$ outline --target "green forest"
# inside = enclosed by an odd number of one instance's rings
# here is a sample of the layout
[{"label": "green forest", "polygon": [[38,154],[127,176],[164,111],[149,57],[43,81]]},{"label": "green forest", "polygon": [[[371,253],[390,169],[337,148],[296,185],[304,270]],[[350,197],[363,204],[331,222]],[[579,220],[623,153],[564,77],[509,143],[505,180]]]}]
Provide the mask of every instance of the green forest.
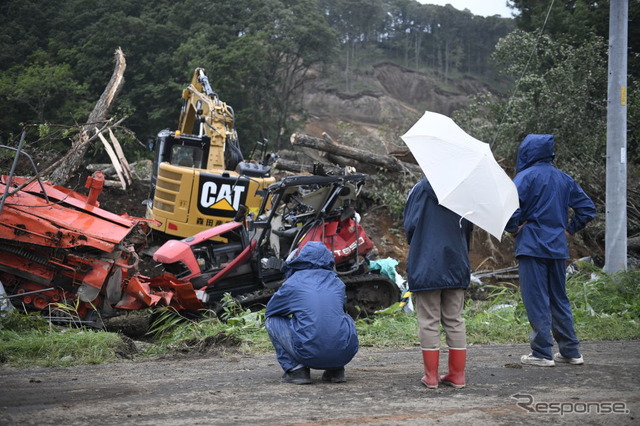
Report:
[{"label": "green forest", "polygon": [[[49,156],[61,155],[71,145],[70,133],[85,121],[113,72],[115,50],[121,47],[126,57],[125,83],[110,114],[116,119],[123,119],[125,148],[134,159],[146,156],[144,141],[162,129],[175,126],[181,104],[180,94],[196,67],[204,67],[215,91],[235,110],[242,149],[248,153],[256,141],[267,138],[275,149],[285,147],[290,135],[306,117],[299,99],[310,78],[325,78],[331,89],[348,94],[360,91],[356,76],[368,74],[376,63],[391,62],[411,70],[436,75],[443,83],[469,74],[496,89],[471,99],[468,107],[455,112],[455,120],[474,137],[490,142],[497,155],[511,157],[518,142],[526,133],[554,133],[558,141],[559,164],[568,168],[600,205],[604,205],[604,154],[606,141],[607,61],[610,2],[581,0],[509,0],[516,18],[483,17],[448,6],[425,5],[414,0],[158,0],[153,2],[78,0],[4,0],[0,5],[0,144],[15,145],[24,126],[39,129],[28,133],[28,139]],[[628,113],[628,157],[632,166],[638,162],[639,146],[640,0],[629,0]],[[640,230],[640,213],[633,207],[629,216],[636,233]],[[630,198],[638,197],[636,186],[629,184]]]},{"label": "green forest", "polygon": [[[374,62],[385,60],[418,70],[436,70],[444,79],[465,73],[491,80],[513,83],[518,76],[518,63],[504,63],[529,50],[524,36],[510,40],[511,45],[503,47],[500,58],[492,58],[497,42],[517,29],[537,38],[550,2],[512,0],[517,19],[473,16],[470,12],[408,0],[237,0],[140,2],[128,0],[104,2],[87,0],[53,1],[6,0],[1,4],[0,49],[0,137],[6,140],[17,135],[23,123],[81,124],[104,88],[113,67],[113,52],[120,46],[127,58],[126,82],[112,114],[127,117],[127,125],[141,140],[176,122],[180,94],[196,66],[205,68],[217,93],[237,111],[239,133],[246,146],[263,137],[278,141],[297,107],[295,94],[311,68],[340,79],[339,90],[352,91],[349,75],[366,72]],[[607,41],[609,2],[557,0],[543,33],[553,45],[540,44],[537,49],[560,49]],[[550,51],[535,67],[548,67],[553,56],[567,53]],[[637,14],[638,2],[631,0],[630,15]]]},{"label": "green forest", "polygon": [[247,148],[257,139],[278,140],[289,126],[289,117],[297,112],[296,91],[307,77],[310,69],[341,76],[340,90],[351,91],[349,75],[367,70],[376,61],[391,60],[416,69],[434,68],[444,73],[465,72],[496,78],[497,72],[488,59],[497,41],[515,28],[513,20],[496,17],[483,18],[448,7],[421,4],[413,0],[303,0],[165,1],[145,2],[122,0],[106,2],[85,0],[57,1],[7,0],[1,4],[0,47],[0,136],[5,140],[19,132],[23,123],[73,124],[83,122],[106,84],[113,68],[113,52],[120,46],[127,59],[126,83],[117,100],[116,116],[127,116],[127,126],[142,139],[176,123],[180,104],[180,94],[196,67],[204,67],[214,88],[236,111],[241,140]]}]

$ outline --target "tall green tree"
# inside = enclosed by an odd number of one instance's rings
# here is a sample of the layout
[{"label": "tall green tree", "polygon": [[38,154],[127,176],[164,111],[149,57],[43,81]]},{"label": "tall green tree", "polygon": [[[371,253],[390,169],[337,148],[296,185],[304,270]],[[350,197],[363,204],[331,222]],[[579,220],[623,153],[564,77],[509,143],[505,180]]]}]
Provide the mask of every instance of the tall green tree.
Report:
[{"label": "tall green tree", "polygon": [[[510,0],[509,2],[518,12],[515,21],[519,29],[529,32],[538,32],[544,28],[544,33],[549,35],[556,39],[561,39],[573,44],[581,44],[586,34],[595,34],[606,39],[609,35],[609,22],[610,0],[556,0],[552,2],[542,2],[535,0]],[[640,0],[628,0],[628,25],[629,73],[636,79],[640,78]]]},{"label": "tall green tree", "polygon": [[[575,176],[600,206],[605,204],[604,172],[606,151],[607,101],[607,34],[600,26],[601,22],[608,22],[608,2],[556,1],[560,10],[548,9],[550,3],[520,0],[514,2],[523,12],[518,25],[531,31],[520,30],[509,35],[499,42],[494,56],[500,67],[515,80],[516,85],[508,100],[485,95],[455,117],[465,128],[480,139],[492,142],[493,149],[502,156],[515,160],[515,154],[522,137],[528,133],[550,133],[556,136],[557,161],[560,167]],[[638,109],[638,68],[633,60],[638,44],[631,30],[629,36],[630,56],[628,74],[629,98],[627,143],[630,171],[637,165],[639,136],[636,118]],[[635,208],[629,208],[630,230],[632,234],[640,229],[640,217]],[[630,5],[630,16],[636,16],[640,7],[640,1],[631,0]],[[630,185],[630,206],[638,204],[638,194]],[[542,27],[548,14],[548,26]]]},{"label": "tall green tree", "polygon": [[604,53],[608,45],[597,35],[577,47],[544,36],[540,38],[533,34],[522,31],[515,31],[501,40],[496,49],[494,57],[505,73],[517,80],[517,87],[508,100],[483,99],[466,110],[459,113],[457,117],[481,139],[492,142],[493,149],[503,156],[513,159],[519,143],[527,133],[550,133],[556,136],[559,161],[564,162],[579,175],[595,172],[593,165],[602,166],[603,142],[606,137],[606,100],[607,70]]},{"label": "tall green tree", "polygon": [[233,94],[227,98],[230,105],[235,105],[241,137],[244,128],[254,128],[250,136],[259,139],[270,139],[279,148],[287,145],[292,126],[289,118],[296,113],[301,113],[300,88],[314,75],[310,71],[332,56],[335,44],[335,35],[328,25],[315,0],[245,0],[238,2],[246,17],[235,38],[218,50],[212,51],[204,58],[220,85],[221,95],[227,91]]},{"label": "tall green tree", "polygon": [[383,29],[385,20],[385,8],[382,0],[319,0],[320,4],[327,16],[328,22],[337,30],[342,47],[342,60],[344,76],[344,87],[346,91],[352,91],[352,74],[357,67],[361,56],[377,42],[378,36]]},{"label": "tall green tree", "polygon": [[404,66],[425,70],[431,68],[440,72],[446,80],[452,73],[463,72],[495,78],[496,72],[489,59],[498,40],[515,29],[513,20],[496,16],[486,18],[474,15],[467,11],[460,11],[450,6],[441,6],[429,4],[421,4],[414,0],[386,0],[385,28],[381,31],[380,48],[388,57],[396,56]]},{"label": "tall green tree", "polygon": [[537,32],[544,27],[545,33],[557,39],[563,39],[567,41],[574,40],[578,42],[586,34],[592,33],[602,36],[608,35],[609,0],[556,0],[552,2],[533,0],[510,0],[511,5],[519,11],[515,18],[516,23],[519,29],[529,32]]},{"label": "tall green tree", "polygon": [[67,114],[76,119],[83,119],[77,116],[78,107],[85,107],[82,96],[86,94],[86,86],[79,83],[75,80],[69,66],[65,64],[55,65],[45,62],[34,64],[28,67],[18,65],[8,70],[0,75],[0,98],[5,102],[13,102],[25,105],[33,113],[35,121],[40,122],[61,120],[68,121]]}]

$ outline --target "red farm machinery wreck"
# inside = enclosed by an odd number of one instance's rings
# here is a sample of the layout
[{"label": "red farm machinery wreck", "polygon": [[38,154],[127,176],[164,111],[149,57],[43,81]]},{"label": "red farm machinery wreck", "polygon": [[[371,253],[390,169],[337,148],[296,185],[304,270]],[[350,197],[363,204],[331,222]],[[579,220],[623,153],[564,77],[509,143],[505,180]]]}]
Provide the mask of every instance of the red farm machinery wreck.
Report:
[{"label": "red farm machinery wreck", "polygon": [[0,215],[0,279],[13,305],[27,311],[37,310],[60,320],[80,320],[91,324],[99,319],[96,314],[111,316],[116,313],[116,307],[126,295],[126,281],[137,272],[140,250],[145,246],[149,227],[146,220],[112,213],[99,208],[97,197],[101,191],[104,176],[99,171],[87,180],[88,196],[46,182],[18,177],[0,176],[0,193],[2,200]]},{"label": "red farm machinery wreck", "polygon": [[115,214],[100,208],[98,199],[103,187],[104,176],[98,171],[86,181],[87,195],[37,179],[0,175],[0,279],[13,306],[25,311],[38,311],[53,319],[100,325],[102,320],[125,311],[168,305],[179,311],[197,312],[202,309],[218,310],[224,294],[229,293],[243,304],[265,303],[284,280],[281,267],[287,256],[310,240],[324,241],[336,258],[336,272],[346,284],[349,311],[353,316],[370,314],[399,300],[400,294],[396,284],[384,276],[370,271],[367,264],[375,246],[358,222],[354,201],[365,179],[361,174],[338,176],[295,176],[279,180],[261,193],[263,201],[257,214],[238,214],[234,220],[180,240],[170,240],[154,253],[154,261],[162,265],[164,273],[150,278],[138,272],[142,254],[152,228],[150,219]]}]

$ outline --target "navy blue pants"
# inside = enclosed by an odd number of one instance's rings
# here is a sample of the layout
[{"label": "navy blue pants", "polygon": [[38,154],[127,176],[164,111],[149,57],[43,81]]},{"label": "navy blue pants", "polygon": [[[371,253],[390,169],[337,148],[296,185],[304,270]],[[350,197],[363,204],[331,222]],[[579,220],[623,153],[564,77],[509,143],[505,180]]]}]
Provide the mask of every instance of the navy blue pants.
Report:
[{"label": "navy blue pants", "polygon": [[291,319],[282,317],[274,316],[266,319],[265,323],[265,327],[276,352],[276,356],[279,363],[285,372],[288,371],[301,364],[294,356],[294,352],[290,324]]},{"label": "navy blue pants", "polygon": [[566,294],[565,275],[566,263],[564,259],[549,259],[525,256],[518,257],[521,294],[532,330],[530,337],[530,343],[533,355],[539,358],[552,359],[553,336],[558,345],[559,351],[564,357],[575,358],[580,357],[579,342],[576,336],[570,302]]}]

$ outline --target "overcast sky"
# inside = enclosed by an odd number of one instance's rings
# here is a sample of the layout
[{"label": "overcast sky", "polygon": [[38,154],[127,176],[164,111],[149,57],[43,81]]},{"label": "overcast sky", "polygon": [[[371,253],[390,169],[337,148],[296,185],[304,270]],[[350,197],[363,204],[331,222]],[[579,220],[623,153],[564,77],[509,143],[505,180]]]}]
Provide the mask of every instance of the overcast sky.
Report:
[{"label": "overcast sky", "polygon": [[499,15],[505,17],[512,17],[512,10],[506,6],[507,0],[417,0],[421,3],[443,5],[450,4],[455,8],[460,10],[469,9],[474,15],[487,16]]}]

